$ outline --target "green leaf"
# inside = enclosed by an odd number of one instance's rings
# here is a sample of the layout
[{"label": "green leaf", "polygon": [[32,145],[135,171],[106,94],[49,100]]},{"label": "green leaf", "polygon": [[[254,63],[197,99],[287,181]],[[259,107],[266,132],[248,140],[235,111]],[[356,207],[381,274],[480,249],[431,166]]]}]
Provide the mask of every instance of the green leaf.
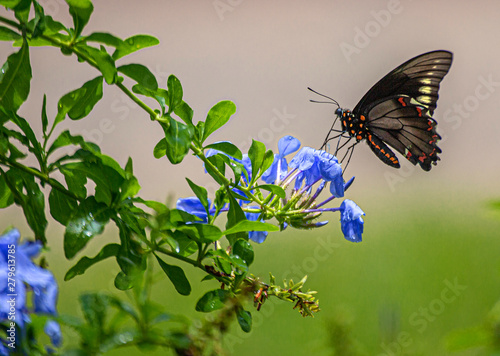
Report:
[{"label": "green leaf", "polygon": [[73,198],[63,193],[59,190],[55,188],[52,188],[48,200],[49,200],[50,212],[53,218],[60,223],[65,226],[68,222],[73,212],[78,206],[78,202]]},{"label": "green leaf", "polygon": [[247,241],[243,239],[239,239],[233,244],[232,251],[232,255],[237,256],[238,256],[245,262],[247,266],[249,266],[253,263],[254,259],[254,252],[251,244]]},{"label": "green leaf", "polygon": [[169,160],[172,164],[176,164],[180,163],[188,152],[189,151],[194,132],[193,127],[189,126],[177,121],[172,119],[168,128],[166,130],[164,125],[161,126],[164,128],[166,143],[166,155]]},{"label": "green leaf", "polygon": [[251,331],[252,325],[252,317],[250,312],[245,310],[242,308],[238,308],[237,311],[236,316],[239,324],[242,330],[247,333]]},{"label": "green leaf", "polygon": [[[229,210],[227,216],[226,231],[230,230],[232,227],[236,226],[239,222],[247,220],[243,211],[241,207],[235,199],[231,191],[227,190],[228,194],[229,204]],[[248,235],[245,230],[243,231],[237,231],[237,230],[233,233],[224,233],[232,246],[238,238],[248,239]]]},{"label": "green leaf", "polygon": [[44,135],[44,137],[46,136],[48,124],[48,119],[46,111],[46,96],[44,93],[44,97],[43,99],[41,116],[42,126],[42,131]]},{"label": "green leaf", "polygon": [[154,99],[157,101],[161,108],[162,115],[165,114],[166,103],[168,99],[168,93],[165,89],[159,88],[155,91],[152,91],[146,88],[139,84],[137,84],[132,87],[132,91],[137,94],[143,95]]},{"label": "green leaf", "polygon": [[5,181],[5,177],[2,175],[0,175],[0,208],[5,208],[13,204],[14,202],[14,197],[10,189],[7,185]]},{"label": "green leaf", "polygon": [[114,59],[106,52],[103,48],[99,49],[86,45],[80,42],[77,46],[79,50],[81,50],[85,52],[94,59],[98,68],[104,76],[106,83],[111,84],[115,83],[117,78],[117,70]]},{"label": "green leaf", "polygon": [[169,108],[168,113],[172,113],[177,106],[182,103],[183,91],[181,84],[178,78],[173,75],[170,75],[167,81],[167,86],[169,99],[169,103],[168,104]]},{"label": "green leaf", "polygon": [[84,317],[90,327],[95,328],[95,332],[101,332],[104,330],[106,317],[110,300],[110,298],[106,294],[100,293],[87,293],[79,296],[79,299]]},{"label": "green leaf", "polygon": [[95,33],[92,33],[83,40],[86,42],[96,42],[111,46],[116,48],[122,45],[123,44],[123,40],[109,33],[97,32],[93,32]]},{"label": "green leaf", "polygon": [[218,240],[222,235],[221,230],[216,226],[203,223],[194,223],[190,224],[187,224],[183,226],[179,226],[177,229],[181,231],[194,240],[205,243],[210,243]]},{"label": "green leaf", "polygon": [[[59,34],[60,31],[64,31],[69,34],[70,33],[69,29],[65,27],[62,23],[59,22],[54,20],[51,16],[45,15],[43,19],[45,27],[44,31],[42,32],[46,35],[54,35]],[[54,46],[53,42],[50,45]],[[63,37],[67,38],[67,35]],[[59,36],[55,36],[53,37],[57,37]]]},{"label": "green leaf", "polygon": [[210,215],[209,208],[208,195],[207,190],[203,187],[197,185],[188,178],[186,176],[186,179],[193,192],[194,192],[196,196],[204,207],[208,217]]},{"label": "green leaf", "polygon": [[179,230],[177,230],[173,233],[169,232],[166,238],[167,243],[172,247],[172,251],[180,255],[185,256],[189,256],[198,251],[198,246],[195,241],[191,239],[185,234]]},{"label": "green leaf", "polygon": [[262,174],[263,173],[272,165],[272,164],[274,160],[274,153],[271,151],[273,150],[267,150],[264,155],[263,163],[262,164],[260,168]]},{"label": "green leaf", "polygon": [[101,250],[95,257],[91,258],[85,256],[78,261],[75,265],[68,270],[64,277],[65,282],[70,280],[78,275],[83,275],[86,271],[89,268],[93,265],[103,260],[113,256],[116,256],[121,245],[115,244],[109,244],[104,246]]},{"label": "green leaf", "polygon": [[[109,206],[114,198],[114,194],[119,192],[119,189],[124,181],[124,178],[116,168],[104,164],[98,160],[94,161],[90,161],[69,163],[61,166],[61,171],[72,171],[76,175],[87,177],[96,183],[95,193],[95,197],[98,202],[102,202]],[[62,173],[66,176],[65,172]]]},{"label": "green leaf", "polygon": [[13,9],[22,1],[20,0],[0,0],[0,5],[1,5],[9,9]]},{"label": "green leaf", "polygon": [[30,89],[30,81],[32,77],[29,55],[29,48],[26,42],[23,42],[21,49],[17,52],[9,56],[0,71],[0,106],[4,107],[7,110],[17,111],[22,104],[27,99]]},{"label": "green leaf", "polygon": [[80,145],[80,146],[85,143],[85,142],[82,136],[78,135],[74,136],[68,131],[70,130],[65,130],[56,138],[50,147],[48,151],[48,155],[49,155],[59,148],[64,147],[70,145]]},{"label": "green leaf", "polygon": [[10,117],[11,121],[17,125],[23,132],[30,143],[32,147],[29,147],[30,151],[34,153],[37,159],[40,163],[43,162],[42,154],[43,156],[43,150],[34,133],[29,123],[23,118],[19,116],[13,112],[10,112]]},{"label": "green leaf", "polygon": [[87,182],[87,176],[77,171],[73,171],[70,166],[68,170],[63,167],[60,167],[60,172],[64,175],[65,179],[67,185],[69,190],[79,198],[84,199],[87,195],[87,191],[85,185]]},{"label": "green leaf", "polygon": [[166,263],[160,258],[156,254],[155,256],[161,267],[173,284],[178,293],[182,295],[189,295],[191,292],[191,287],[189,282],[182,268],[174,265],[170,265]]},{"label": "green leaf", "polygon": [[134,197],[139,191],[140,191],[141,187],[136,177],[132,175],[132,177],[127,178],[124,182],[121,187],[121,192],[120,196],[122,201],[128,198]]},{"label": "green leaf", "polygon": [[75,38],[79,37],[83,29],[88,22],[91,15],[93,11],[93,6],[90,0],[66,0],[69,6],[69,11],[73,19],[74,26],[75,30],[75,35],[74,33]]},{"label": "green leaf", "polygon": [[269,191],[279,197],[283,199],[287,198],[286,197],[286,193],[284,189],[282,187],[274,185],[268,184],[263,184],[265,185],[261,185],[254,187],[257,189],[263,189]]},{"label": "green leaf", "polygon": [[113,59],[116,60],[136,51],[147,47],[154,46],[159,44],[159,40],[152,36],[146,35],[135,35],[124,40],[122,44],[116,49],[112,56]]},{"label": "green leaf", "polygon": [[22,36],[6,27],[0,26],[0,41],[14,41],[22,38]]},{"label": "green leaf", "polygon": [[156,145],[154,148],[153,155],[154,153],[154,157],[158,159],[164,157],[166,154],[167,146],[167,142],[165,138],[162,138]]},{"label": "green leaf", "polygon": [[213,168],[209,165],[205,165],[205,169],[207,170],[207,173],[211,175],[214,180],[218,183],[222,185],[225,184],[224,180],[220,178],[218,173],[222,174],[224,177],[225,173],[225,162],[223,158],[223,155],[219,154],[217,154],[206,158],[212,163],[212,165],[216,167],[214,168]]},{"label": "green leaf", "polygon": [[211,254],[218,268],[223,272],[228,275],[230,275],[233,270],[232,262],[230,257],[229,256],[226,251],[220,249],[215,251],[210,251],[212,252]]},{"label": "green leaf", "polygon": [[[114,221],[119,229],[119,235],[121,244],[119,252],[117,256],[117,261],[121,269],[127,276],[132,277],[131,284],[139,281],[137,278],[141,275],[146,268],[146,254],[139,242],[135,240],[134,234],[137,234],[137,229],[132,230],[131,226],[136,224],[133,222],[134,216],[130,217],[124,216],[130,214],[120,214],[127,219],[114,218]],[[139,235],[143,238],[144,234],[139,232]]]},{"label": "green leaf", "polygon": [[251,161],[253,180],[255,180],[258,175],[258,172],[262,165],[264,161],[264,157],[266,152],[266,148],[264,144],[258,141],[252,139],[252,143],[250,149],[249,147],[248,155]]},{"label": "green leaf", "polygon": [[244,157],[243,156],[241,152],[238,148],[238,147],[231,143],[226,141],[222,141],[205,146],[204,149],[214,149],[222,152],[232,157],[240,160]]},{"label": "green leaf", "polygon": [[203,143],[210,135],[225,124],[229,119],[236,111],[236,107],[234,103],[230,101],[221,101],[215,105],[210,109],[205,122],[204,130],[201,142]]},{"label": "green leaf", "polygon": [[91,111],[98,101],[102,98],[103,94],[102,88],[103,84],[103,77],[99,76],[87,82],[80,88],[66,94],[58,101],[58,112],[54,121],[57,123],[64,120],[66,113],[72,120],[78,120],[87,116]]},{"label": "green leaf", "polygon": [[45,27],[45,16],[43,7],[37,2],[35,2],[37,1],[33,2],[34,11],[35,15],[33,19],[29,21],[28,26],[28,27],[32,29],[32,38],[36,38],[40,36],[42,34]]},{"label": "green leaf", "polygon": [[18,2],[14,9],[15,15],[15,16],[21,23],[25,23],[28,22],[29,15],[31,6],[32,0],[22,0]]},{"label": "green leaf", "polygon": [[28,174],[16,168],[12,167],[4,176],[6,184],[14,195],[14,200],[17,205],[21,205],[27,222],[30,227],[35,234],[36,239],[46,243],[45,232],[47,221],[45,215],[45,201],[43,192],[40,190],[40,186],[35,181],[34,176]]},{"label": "green leaf", "polygon": [[177,116],[183,120],[186,124],[191,125],[192,125],[193,110],[191,108],[186,102],[182,101],[180,104],[175,107],[174,112]]},{"label": "green leaf", "polygon": [[138,64],[127,64],[129,65],[124,65],[117,68],[117,70],[130,78],[134,80],[143,87],[149,90],[154,91],[158,90],[158,84],[155,77],[148,68],[142,65]]},{"label": "green leaf", "polygon": [[257,231],[279,231],[279,227],[272,224],[258,221],[243,220],[239,222],[230,228],[223,232],[224,235],[232,234],[240,232]]},{"label": "green leaf", "polygon": [[89,197],[79,205],[72,215],[67,225],[64,237],[64,250],[66,258],[69,259],[73,258],[93,237],[102,233],[106,224],[108,223],[111,213],[107,206],[101,203],[98,203],[94,197]]},{"label": "green leaf", "polygon": [[226,302],[231,296],[231,292],[226,290],[219,289],[213,290],[206,293],[199,299],[196,305],[195,310],[201,312],[205,312],[205,313],[214,311],[220,309],[224,307]]}]

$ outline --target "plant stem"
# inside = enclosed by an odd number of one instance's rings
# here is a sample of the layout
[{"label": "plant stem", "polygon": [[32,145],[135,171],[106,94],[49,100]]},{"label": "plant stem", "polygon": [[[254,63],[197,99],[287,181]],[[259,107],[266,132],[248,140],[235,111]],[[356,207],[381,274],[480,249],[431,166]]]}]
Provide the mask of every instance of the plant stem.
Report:
[{"label": "plant stem", "polygon": [[44,174],[33,168],[24,165],[10,159],[0,154],[0,163],[4,164],[5,166],[12,167],[16,168],[38,178],[45,183],[49,184],[53,188],[70,197],[76,200],[80,201],[83,200],[70,191],[64,188],[61,183],[45,174]]}]

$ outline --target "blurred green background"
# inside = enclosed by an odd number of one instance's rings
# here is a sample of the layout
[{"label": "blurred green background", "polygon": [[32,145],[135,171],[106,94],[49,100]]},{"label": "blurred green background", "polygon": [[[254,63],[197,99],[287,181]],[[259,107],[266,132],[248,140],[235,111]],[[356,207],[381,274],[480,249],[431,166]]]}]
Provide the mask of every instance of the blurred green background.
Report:
[{"label": "blurred green background", "polygon": [[[428,173],[405,162],[399,171],[383,165],[363,143],[358,146],[346,174],[357,178],[345,197],[353,200],[366,212],[363,242],[355,245],[343,239],[336,213],[327,217],[331,224],[313,231],[290,230],[269,236],[265,243],[257,246],[253,273],[266,279],[270,271],[279,279],[309,276],[306,287],[319,291],[321,311],[315,318],[303,318],[286,303],[266,303],[260,313],[254,312],[254,330],[246,335],[235,325],[225,343],[233,355],[332,355],[332,344],[348,348],[342,355],[445,355],[444,338],[452,330],[480,325],[500,296],[500,215],[489,210],[487,202],[499,198],[500,69],[498,44],[500,3],[494,0],[470,1],[298,1],[170,1],[97,0],[87,31],[107,31],[124,38],[141,32],[159,37],[160,45],[134,54],[129,61],[147,65],[163,85],[171,72],[181,80],[185,99],[195,111],[195,119],[203,119],[211,106],[222,99],[234,100],[239,110],[226,127],[213,136],[214,141],[229,140],[246,152],[253,137],[275,150],[278,139],[287,133],[297,137],[306,145],[318,148],[331,124],[334,106],[308,103],[308,99],[318,99],[305,88],[311,87],[338,100],[342,107],[352,109],[364,93],[381,77],[406,60],[430,50],[447,49],[454,53],[454,64],[442,83],[436,116],[441,137],[442,161]],[[77,122],[65,122],[60,126],[101,145],[103,151],[124,164],[130,155],[134,160],[134,170],[143,188],[140,194],[145,199],[167,200],[173,205],[178,198],[191,195],[185,176],[213,191],[215,185],[203,171],[199,161],[190,156],[178,167],[152,157],[153,148],[164,133],[114,87],[105,87],[104,98],[89,117]],[[58,98],[96,75],[94,70],[50,48],[34,48],[31,52],[33,79],[30,99],[19,113],[38,128],[43,94],[47,94],[48,117],[54,117]],[[102,263],[69,282],[63,282],[64,272],[77,261],[64,261],[62,246],[63,231],[52,220],[48,232],[51,250],[47,258],[60,283],[60,313],[79,314],[77,299],[81,291],[115,291],[112,281],[118,270],[113,260]],[[178,296],[159,270],[153,298],[176,312],[202,317],[193,310],[197,299],[204,291],[215,288],[214,282],[194,283],[203,277],[194,270],[189,274],[194,290],[189,298]],[[2,225],[16,224],[26,237],[31,235],[18,209],[6,209],[1,216]],[[58,0],[40,1],[52,17],[71,23],[65,4]],[[109,227],[104,235],[92,241],[84,255],[93,256],[106,241],[117,241],[116,230]],[[2,61],[14,50],[1,42],[0,53]],[[74,342],[74,333],[65,329],[65,339]],[[483,351],[474,350],[454,355],[479,355]]]}]

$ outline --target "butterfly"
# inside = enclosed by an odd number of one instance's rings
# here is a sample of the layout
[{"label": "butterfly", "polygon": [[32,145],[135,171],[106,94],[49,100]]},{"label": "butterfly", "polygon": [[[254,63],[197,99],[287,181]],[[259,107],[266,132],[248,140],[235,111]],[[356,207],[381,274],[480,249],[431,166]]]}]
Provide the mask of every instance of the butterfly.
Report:
[{"label": "butterfly", "polygon": [[[388,146],[400,153],[414,165],[419,164],[422,169],[428,172],[431,168],[431,164],[436,165],[439,159],[438,154],[442,152],[437,143],[441,137],[436,131],[437,122],[432,118],[436,105],[440,83],[449,70],[451,65],[453,56],[451,52],[440,50],[422,54],[407,61],[390,72],[372,87],[362,98],[352,111],[347,109],[342,109],[336,101],[328,97],[338,107],[335,112],[337,119],[341,120],[342,130],[335,130],[333,124],[321,148],[326,148],[329,142],[335,138],[339,138],[335,154],[353,138],[357,141],[348,148],[344,158],[350,150],[352,155],[353,149],[356,144],[365,139],[368,145],[374,153],[381,161],[394,168],[400,168],[400,164],[397,156]],[[339,147],[341,137],[347,138],[347,142]],[[340,132],[335,137],[331,132]]]}]

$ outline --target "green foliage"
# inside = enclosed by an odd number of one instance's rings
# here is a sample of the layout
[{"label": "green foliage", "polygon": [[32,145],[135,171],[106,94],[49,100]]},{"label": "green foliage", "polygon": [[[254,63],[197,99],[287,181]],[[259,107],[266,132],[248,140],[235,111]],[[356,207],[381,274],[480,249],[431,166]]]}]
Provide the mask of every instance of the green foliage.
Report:
[{"label": "green foliage", "polygon": [[182,295],[189,295],[191,292],[191,287],[189,282],[182,268],[174,265],[170,265],[164,262],[162,259],[155,255],[156,258],[162,269],[168,277],[173,284],[178,293]]},{"label": "green foliage", "polygon": [[64,119],[67,114],[72,120],[79,120],[87,116],[102,97],[103,93],[103,86],[102,88],[103,77],[101,76],[87,82],[80,88],[66,94],[59,100],[58,107],[58,113],[54,121],[58,123]]},{"label": "green foliage", "polygon": [[206,293],[199,299],[196,305],[196,309],[197,311],[206,313],[218,310],[224,307],[227,300],[231,297],[231,293],[225,290],[217,289],[218,290],[213,290]]},{"label": "green foliage", "polygon": [[203,129],[200,134],[201,140],[201,144],[214,132],[225,124],[236,111],[236,107],[233,102],[227,101],[221,101],[211,108],[207,116]]},{"label": "green foliage", "polygon": [[24,41],[20,50],[14,54],[10,55],[0,70],[0,105],[5,110],[10,110],[16,112],[22,104],[27,99],[30,89],[30,83],[32,75],[29,57],[29,49],[27,43]]}]

